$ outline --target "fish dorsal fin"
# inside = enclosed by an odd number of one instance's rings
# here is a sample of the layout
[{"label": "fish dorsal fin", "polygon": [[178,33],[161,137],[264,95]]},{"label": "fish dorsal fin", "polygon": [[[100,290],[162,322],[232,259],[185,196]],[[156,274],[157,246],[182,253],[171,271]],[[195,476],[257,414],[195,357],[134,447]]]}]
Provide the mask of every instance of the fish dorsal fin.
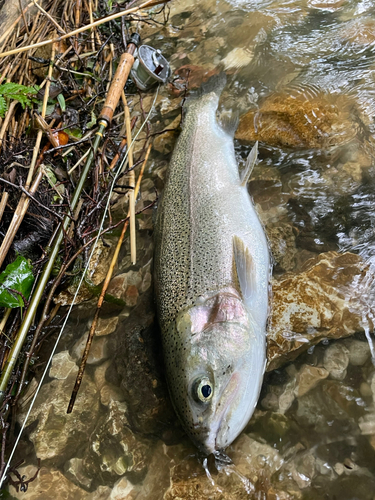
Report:
[{"label": "fish dorsal fin", "polygon": [[242,239],[234,235],[233,239],[234,259],[240,290],[243,298],[247,306],[250,306],[255,297],[256,285],[255,264],[249,250],[245,245]]},{"label": "fish dorsal fin", "polygon": [[241,186],[245,186],[247,183],[249,179],[255,164],[256,164],[258,153],[258,140],[253,147],[247,159],[244,171],[242,172],[241,179]]},{"label": "fish dorsal fin", "polygon": [[220,115],[220,122],[223,129],[226,133],[232,137],[234,137],[234,135],[237,129],[239,122],[239,112],[235,112],[230,114],[224,113]]}]

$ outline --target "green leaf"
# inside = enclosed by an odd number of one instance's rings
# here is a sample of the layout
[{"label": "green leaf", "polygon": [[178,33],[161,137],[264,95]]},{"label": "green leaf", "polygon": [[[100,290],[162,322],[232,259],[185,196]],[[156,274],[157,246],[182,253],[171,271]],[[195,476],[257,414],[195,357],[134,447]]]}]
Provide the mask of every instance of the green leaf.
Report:
[{"label": "green leaf", "polygon": [[78,138],[82,138],[82,132],[80,129],[76,128],[68,128],[70,129],[65,129],[65,131],[68,135],[70,137]]},{"label": "green leaf", "polygon": [[57,97],[58,102],[60,106],[62,112],[65,112],[66,108],[66,104],[65,99],[63,95],[64,94],[59,94]]},{"label": "green leaf", "polygon": [[89,129],[96,125],[97,121],[96,116],[94,112],[95,111],[91,111],[91,120],[87,123],[86,128]]},{"label": "green leaf", "polygon": [[16,100],[20,102],[23,108],[27,106],[31,106],[33,102],[36,102],[36,100],[33,96],[39,91],[36,87],[30,87],[19,84],[9,82],[0,85],[0,96],[4,99]]},{"label": "green leaf", "polygon": [[0,275],[0,306],[9,308],[24,307],[24,302],[21,296],[14,292],[6,290],[8,289],[12,289],[22,293],[26,300],[29,298],[34,281],[34,277],[32,272],[32,268],[28,261],[23,257],[19,255],[13,263],[9,264],[6,268]]},{"label": "green leaf", "polygon": [[0,96],[0,117],[4,117],[6,112],[8,108],[6,102],[6,101],[3,96]]}]

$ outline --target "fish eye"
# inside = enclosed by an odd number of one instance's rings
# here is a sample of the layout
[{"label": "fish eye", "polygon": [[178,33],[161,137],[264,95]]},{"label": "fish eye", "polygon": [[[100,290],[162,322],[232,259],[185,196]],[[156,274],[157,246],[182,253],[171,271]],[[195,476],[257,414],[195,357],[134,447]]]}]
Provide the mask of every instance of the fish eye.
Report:
[{"label": "fish eye", "polygon": [[193,394],[196,400],[200,402],[207,402],[212,398],[213,394],[213,385],[210,380],[206,377],[202,377],[204,378],[197,379],[194,384],[193,390]]}]

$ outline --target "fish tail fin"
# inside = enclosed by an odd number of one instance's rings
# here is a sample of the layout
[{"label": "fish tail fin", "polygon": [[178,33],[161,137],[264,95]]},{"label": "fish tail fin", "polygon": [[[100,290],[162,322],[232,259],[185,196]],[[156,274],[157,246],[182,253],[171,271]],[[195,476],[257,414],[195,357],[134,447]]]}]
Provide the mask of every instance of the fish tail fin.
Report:
[{"label": "fish tail fin", "polygon": [[219,98],[226,84],[227,80],[226,74],[223,71],[218,74],[214,75],[209,78],[206,82],[202,83],[201,87],[195,91],[191,92],[184,104],[187,108],[189,105],[203,97],[203,96],[212,92],[216,94]]}]

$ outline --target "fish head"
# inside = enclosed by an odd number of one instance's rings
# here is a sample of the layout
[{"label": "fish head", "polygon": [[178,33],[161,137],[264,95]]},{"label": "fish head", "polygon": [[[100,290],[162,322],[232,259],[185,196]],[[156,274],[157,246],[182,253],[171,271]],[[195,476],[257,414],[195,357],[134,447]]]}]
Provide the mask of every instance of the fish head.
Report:
[{"label": "fish head", "polygon": [[259,331],[238,294],[225,292],[211,297],[179,314],[174,325],[177,340],[171,368],[167,362],[168,381],[173,402],[177,413],[187,433],[199,449],[206,454],[214,453],[225,449],[241,432],[253,413],[259,394],[265,366],[265,333]]}]

